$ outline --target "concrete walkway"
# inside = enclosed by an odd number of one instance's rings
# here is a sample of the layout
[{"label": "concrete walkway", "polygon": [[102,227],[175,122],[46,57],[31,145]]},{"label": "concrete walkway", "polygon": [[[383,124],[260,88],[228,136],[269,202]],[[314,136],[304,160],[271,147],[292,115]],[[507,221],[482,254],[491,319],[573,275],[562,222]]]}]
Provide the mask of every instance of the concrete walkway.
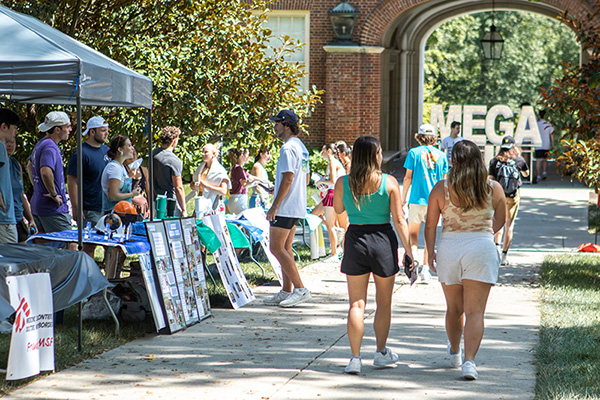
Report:
[{"label": "concrete walkway", "polygon": [[303,279],[313,293],[313,301],[291,309],[263,306],[261,300],[275,293],[280,288],[266,286],[255,289],[257,301],[237,311],[220,309],[213,310],[213,317],[181,332],[168,336],[151,335],[108,352],[69,369],[39,380],[6,396],[15,399],[316,399],[533,399],[535,380],[534,352],[537,341],[539,315],[538,308],[537,269],[546,254],[572,250],[584,241],[595,241],[585,228],[587,190],[564,183],[525,187],[522,192],[523,204],[516,227],[515,240],[510,256],[511,266],[502,268],[500,282],[491,292],[486,315],[486,332],[477,358],[479,381],[464,381],[459,370],[448,368],[444,322],[445,302],[438,282],[409,287],[405,278],[398,276],[394,298],[393,321],[388,345],[401,356],[398,365],[390,369],[373,369],[371,362],[375,347],[372,323],[374,308],[373,289],[370,293],[363,347],[363,373],[358,376],[343,375],[350,353],[346,332],[347,298],[345,280],[335,263],[316,263],[302,270]]}]

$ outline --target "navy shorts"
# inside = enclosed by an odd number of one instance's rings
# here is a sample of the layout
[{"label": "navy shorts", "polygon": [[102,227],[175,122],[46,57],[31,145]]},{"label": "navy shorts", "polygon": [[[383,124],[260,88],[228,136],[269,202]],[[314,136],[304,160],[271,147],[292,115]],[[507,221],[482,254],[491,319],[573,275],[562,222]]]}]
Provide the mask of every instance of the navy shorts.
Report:
[{"label": "navy shorts", "polygon": [[549,155],[549,150],[537,150],[536,148],[535,153],[535,158],[538,159],[547,159]]},{"label": "navy shorts", "polygon": [[341,266],[341,272],[350,275],[361,275],[370,273],[382,277],[388,277],[397,274],[399,270],[398,260],[398,241],[390,223],[385,224],[369,225],[350,225],[346,233],[345,239],[344,254]]},{"label": "navy shorts", "polygon": [[276,216],[274,220],[270,222],[270,226],[273,227],[281,228],[289,230],[293,228],[297,223],[298,222],[298,218],[283,217],[277,216]]}]

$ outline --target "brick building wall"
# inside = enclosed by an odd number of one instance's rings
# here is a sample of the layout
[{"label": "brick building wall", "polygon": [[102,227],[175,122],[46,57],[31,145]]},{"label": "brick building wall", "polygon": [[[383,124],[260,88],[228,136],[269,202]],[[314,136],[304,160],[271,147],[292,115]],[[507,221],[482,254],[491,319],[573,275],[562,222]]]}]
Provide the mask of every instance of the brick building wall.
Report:
[{"label": "brick building wall", "polygon": [[[310,85],[326,90],[322,103],[318,104],[308,120],[308,134],[301,135],[303,141],[310,147],[323,145],[323,143],[342,139],[351,143],[358,135],[365,134],[378,135],[380,131],[381,99],[381,75],[382,57],[381,53],[350,53],[328,52],[323,48],[335,42],[328,12],[339,4],[341,0],[279,0],[270,7],[274,10],[310,10]],[[349,0],[350,4],[359,11],[353,41],[357,46],[374,47],[382,46],[384,34],[392,27],[398,16],[412,7],[428,2],[430,0]],[[591,0],[540,0],[561,10],[569,9],[570,14],[584,17],[591,12]]]}]

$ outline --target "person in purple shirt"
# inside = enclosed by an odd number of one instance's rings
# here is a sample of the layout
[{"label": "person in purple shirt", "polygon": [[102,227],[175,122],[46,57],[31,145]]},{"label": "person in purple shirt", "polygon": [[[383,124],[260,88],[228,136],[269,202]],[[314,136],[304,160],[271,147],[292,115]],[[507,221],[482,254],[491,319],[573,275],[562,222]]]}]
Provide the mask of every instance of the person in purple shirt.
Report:
[{"label": "person in purple shirt", "polygon": [[66,141],[72,129],[70,119],[66,113],[58,111],[53,111],[46,116],[44,122],[38,126],[39,130],[47,135],[37,143],[29,159],[27,169],[33,185],[34,191],[31,201],[31,207],[35,222],[40,233],[56,232],[71,229],[71,218],[66,201],[64,167],[62,155],[58,145],[61,141]]}]

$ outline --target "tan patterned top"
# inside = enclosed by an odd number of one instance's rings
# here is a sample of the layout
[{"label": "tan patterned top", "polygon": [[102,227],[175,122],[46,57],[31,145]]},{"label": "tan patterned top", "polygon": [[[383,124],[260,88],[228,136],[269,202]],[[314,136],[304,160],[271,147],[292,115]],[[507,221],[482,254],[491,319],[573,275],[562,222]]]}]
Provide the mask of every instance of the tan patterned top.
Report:
[{"label": "tan patterned top", "polygon": [[[442,218],[443,232],[488,232],[493,234],[493,223],[494,209],[492,203],[492,195],[489,196],[489,202],[486,208],[482,209],[473,209],[466,211],[452,203],[448,188],[448,181],[447,178],[444,182],[445,202],[442,210]],[[488,185],[492,185],[491,181],[488,180]]]}]

